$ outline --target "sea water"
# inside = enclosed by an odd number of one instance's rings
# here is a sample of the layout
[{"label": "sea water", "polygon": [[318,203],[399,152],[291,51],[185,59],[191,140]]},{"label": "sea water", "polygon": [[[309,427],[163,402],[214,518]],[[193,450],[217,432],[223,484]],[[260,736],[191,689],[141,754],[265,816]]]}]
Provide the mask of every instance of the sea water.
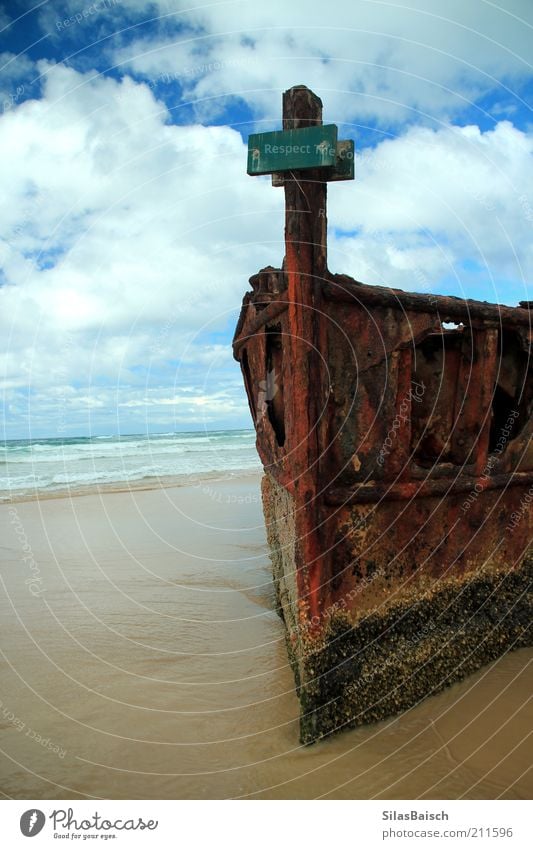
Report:
[{"label": "sea water", "polygon": [[5,441],[0,448],[0,501],[46,492],[76,491],[95,485],[128,485],[145,480],[220,473],[232,473],[259,469],[260,465],[255,446],[255,434],[253,430],[237,430],[187,432],[15,440]]}]

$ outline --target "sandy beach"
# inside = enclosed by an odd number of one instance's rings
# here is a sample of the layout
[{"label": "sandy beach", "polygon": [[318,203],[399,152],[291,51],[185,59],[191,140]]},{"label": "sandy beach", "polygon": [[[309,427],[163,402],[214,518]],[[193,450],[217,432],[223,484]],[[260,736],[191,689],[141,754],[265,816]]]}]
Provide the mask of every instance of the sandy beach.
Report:
[{"label": "sandy beach", "polygon": [[1,504],[1,657],[3,688],[0,697],[1,790],[7,798],[432,798],[527,798],[530,794],[527,706],[533,650],[514,651],[472,677],[392,720],[351,731],[305,749],[298,744],[298,705],[285,649],[283,624],[276,614],[260,499],[259,475],[201,480],[185,486],[168,485]]}]

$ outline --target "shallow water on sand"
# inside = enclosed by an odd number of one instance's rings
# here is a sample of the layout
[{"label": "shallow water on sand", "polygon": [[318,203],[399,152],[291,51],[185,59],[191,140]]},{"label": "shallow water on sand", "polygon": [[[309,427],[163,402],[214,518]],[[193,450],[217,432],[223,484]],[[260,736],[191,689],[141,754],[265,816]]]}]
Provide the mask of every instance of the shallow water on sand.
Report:
[{"label": "shallow water on sand", "polygon": [[347,732],[305,749],[298,744],[298,705],[284,644],[283,626],[275,611],[257,477],[187,487],[86,496],[0,506],[1,581],[0,586],[1,677],[0,704],[0,786],[7,797],[32,798],[529,798],[532,790],[529,744],[532,650],[516,651],[395,719]]}]

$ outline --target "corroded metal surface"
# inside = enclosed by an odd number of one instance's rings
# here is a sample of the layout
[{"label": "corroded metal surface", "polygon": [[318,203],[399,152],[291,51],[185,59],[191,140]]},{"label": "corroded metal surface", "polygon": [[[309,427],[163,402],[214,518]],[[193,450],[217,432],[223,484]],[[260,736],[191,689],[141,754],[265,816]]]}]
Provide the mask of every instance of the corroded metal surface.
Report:
[{"label": "corroded metal surface", "polygon": [[[516,308],[370,286],[328,271],[326,257],[326,185],[320,172],[299,172],[284,180],[286,200],[286,253],[282,269],[267,268],[251,278],[252,292],[246,294],[234,341],[257,434],[257,447],[266,472],[263,497],[278,598],[302,705],[301,737],[306,743],[348,725],[380,718],[406,707],[511,648],[531,643],[530,563],[525,555],[531,540],[530,503],[533,499],[531,303]],[[284,129],[321,122],[321,102],[300,86],[284,94]]]}]

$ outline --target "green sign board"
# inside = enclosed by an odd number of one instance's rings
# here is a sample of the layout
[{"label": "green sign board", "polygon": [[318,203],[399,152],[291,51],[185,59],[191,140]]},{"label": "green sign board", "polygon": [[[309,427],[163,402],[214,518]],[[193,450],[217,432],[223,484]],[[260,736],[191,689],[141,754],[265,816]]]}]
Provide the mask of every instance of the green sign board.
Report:
[{"label": "green sign board", "polygon": [[249,135],[247,174],[252,175],[259,175],[313,168],[335,168],[337,160],[337,125],[320,125],[291,130]]},{"label": "green sign board", "polygon": [[[355,177],[355,146],[353,140],[342,140],[337,141],[336,152],[336,159],[334,167],[326,167],[322,172],[324,181],[338,181],[353,180]],[[284,187],[287,177],[286,172],[272,172],[272,186]]]},{"label": "green sign board", "polygon": [[353,180],[355,176],[355,146],[353,140],[341,140],[337,142],[336,160],[335,167],[331,175],[328,179],[333,181],[348,180]]}]

